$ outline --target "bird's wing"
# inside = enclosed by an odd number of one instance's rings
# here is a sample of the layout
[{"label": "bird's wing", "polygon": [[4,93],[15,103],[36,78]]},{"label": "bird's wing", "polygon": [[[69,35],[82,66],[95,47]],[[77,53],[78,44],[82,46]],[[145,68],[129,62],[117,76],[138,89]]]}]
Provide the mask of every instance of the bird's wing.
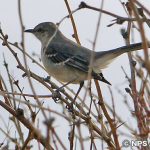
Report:
[{"label": "bird's wing", "polygon": [[[64,64],[73,68],[78,69],[81,71],[88,73],[89,69],[90,59],[90,55],[84,51],[81,56],[81,54],[79,50],[78,52],[78,47],[75,46],[77,45],[69,45],[62,43],[64,44],[58,43],[51,43],[49,46],[47,51],[46,52],[47,57],[54,63],[59,65],[60,64]],[[95,73],[92,69],[91,75],[92,75],[94,79],[99,80],[108,84],[111,85],[103,76],[102,73]]]},{"label": "bird's wing", "polygon": [[59,64],[64,64],[66,65],[74,68],[84,72],[88,72],[89,68],[89,61],[84,58],[80,55],[78,53],[76,54],[73,53],[70,46],[69,45],[65,45],[60,43],[59,44],[57,43],[53,43],[52,45],[52,42],[49,46],[47,51],[46,52],[47,57],[54,63]]}]

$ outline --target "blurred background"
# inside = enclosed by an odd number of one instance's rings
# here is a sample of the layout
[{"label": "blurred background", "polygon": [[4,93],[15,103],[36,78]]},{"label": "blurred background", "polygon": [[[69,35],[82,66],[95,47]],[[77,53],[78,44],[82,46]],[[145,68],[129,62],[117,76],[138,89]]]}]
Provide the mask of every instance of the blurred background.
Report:
[{"label": "blurred background", "polygon": [[[118,58],[107,68],[103,72],[105,77],[112,85],[112,87],[100,82],[104,102],[110,106],[113,110],[112,97],[113,97],[115,108],[115,113],[122,119],[122,123],[124,123],[131,127],[136,132],[138,132],[137,121],[135,117],[133,117],[134,107],[133,101],[128,93],[124,90],[130,86],[121,67],[125,70],[126,74],[130,77],[130,67],[127,54],[124,54]],[[57,23],[64,17],[68,15],[68,11],[63,0],[54,0],[56,1],[48,0],[21,0],[21,11],[23,22],[25,29],[33,28],[38,24],[42,22],[52,22]],[[115,24],[109,27],[107,26],[113,23],[115,18],[105,14],[101,14],[101,18],[96,46],[95,50],[98,51],[108,50],[119,47],[124,46],[125,43],[120,32],[121,29],[127,29],[127,22],[120,25],[119,24]],[[0,26],[4,33],[8,35],[8,41],[14,43],[16,42],[20,44],[22,36],[18,10],[18,0],[9,1],[11,0],[1,0],[0,11]],[[99,12],[85,8],[80,10],[73,14],[74,19],[78,33],[79,38],[82,46],[92,49],[98,21]],[[17,62],[8,49],[0,44],[0,73],[5,82],[9,92],[11,89],[6,69],[4,65],[4,59],[7,62],[11,76],[15,80],[19,80],[19,83],[24,93],[32,93],[27,77],[22,78],[23,71],[16,68]],[[54,125],[56,131],[63,142],[67,149],[69,149],[68,133],[70,132],[71,126],[64,118],[52,113],[46,112],[47,116],[55,118]],[[32,34],[25,34],[25,39],[24,41],[26,52],[39,62],[41,64],[40,58],[41,44]],[[102,8],[103,9],[123,17],[127,17],[126,12],[121,3],[127,1],[113,0],[104,0]],[[9,130],[11,136],[17,138],[16,130],[10,119],[10,114],[5,109],[1,108],[0,115],[1,122],[0,128],[4,130]],[[61,23],[59,28],[66,37],[74,41],[76,40],[72,36],[74,33],[70,18],[67,18]],[[64,110],[61,105],[54,102],[51,98],[45,99],[44,98],[40,100],[44,102],[43,106],[56,111],[60,113]],[[29,70],[44,78],[48,76],[46,72],[30,60],[27,61]],[[132,139],[131,131],[122,125],[118,130],[121,131],[118,133],[120,143],[125,139]],[[44,87],[37,81],[33,80],[35,92],[40,95],[51,94],[48,89]],[[46,136],[46,129],[44,123],[43,125],[44,118],[41,112],[37,115],[35,126],[42,130],[42,134]],[[131,43],[141,42],[141,36],[137,30],[133,28],[131,35]],[[101,0],[84,0],[84,2],[93,7],[101,8],[102,2]],[[81,2],[80,0],[68,1],[72,11],[78,8]],[[26,106],[21,103],[17,103],[17,107],[22,108],[24,111],[26,117],[30,120],[30,115]],[[83,126],[81,129],[84,139],[89,138],[89,132],[87,128]],[[0,130],[1,143],[2,142],[6,143],[7,136]],[[22,54],[18,49],[14,48],[14,49],[22,63],[24,63]],[[70,84],[69,88],[75,92],[78,90],[79,85]],[[150,5],[149,1],[140,0],[140,2],[148,9]],[[150,31],[146,24],[144,25],[146,37],[149,38]],[[141,86],[141,81],[137,76],[136,80],[137,86],[137,90],[139,90]],[[31,149],[38,149],[38,143],[32,140],[33,146]],[[85,139],[84,148],[89,150],[90,144]],[[94,83],[92,80],[92,93],[97,95]],[[86,90],[83,88],[79,96],[83,99]],[[86,98],[85,103],[89,106],[90,102],[90,98],[89,94]],[[28,133],[26,128],[21,125],[23,128],[25,138]],[[61,86],[61,84],[53,78],[50,79],[59,86]],[[143,57],[143,51],[139,51],[135,53],[142,57]],[[103,144],[96,139],[97,148]],[[31,103],[35,103],[34,99],[29,97],[28,99]],[[81,149],[77,140],[76,149]],[[14,145],[10,141],[10,148],[14,148]],[[137,63],[137,68],[141,67],[141,64]],[[35,111],[38,111],[38,108],[34,108]],[[94,106],[92,110],[95,114]],[[3,98],[1,95],[0,97],[1,101]],[[104,149],[107,147],[104,143]],[[17,90],[16,86],[13,91]],[[143,74],[147,74],[144,70]],[[21,98],[19,95],[17,98]],[[2,43],[1,39],[0,43]],[[61,147],[57,149],[61,149]]]}]

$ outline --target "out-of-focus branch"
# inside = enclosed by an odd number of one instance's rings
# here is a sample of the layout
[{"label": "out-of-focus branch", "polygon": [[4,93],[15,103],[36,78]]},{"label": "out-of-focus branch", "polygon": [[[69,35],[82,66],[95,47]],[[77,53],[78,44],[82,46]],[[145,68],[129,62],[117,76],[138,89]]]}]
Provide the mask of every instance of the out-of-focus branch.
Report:
[{"label": "out-of-focus branch", "polygon": [[116,129],[115,124],[113,121],[110,117],[105,106],[101,91],[99,84],[97,80],[95,80],[95,83],[97,90],[99,98],[99,104],[101,107],[105,116],[107,119],[107,120],[109,123],[111,130],[110,132],[112,132],[114,138],[116,149],[120,150],[118,149],[120,149],[120,147],[117,134],[116,131],[117,127]]},{"label": "out-of-focus branch", "polygon": [[[107,26],[111,26],[116,23],[117,24],[123,24],[125,21],[130,22],[137,21],[137,18],[135,18],[123,17],[108,11],[94,7],[89,5],[84,2],[81,2],[79,6],[79,10],[85,8],[96,11],[101,12],[105,14],[113,17],[117,19],[113,20],[114,21],[116,22],[109,25]],[[148,20],[149,22],[150,20],[150,19],[144,18],[140,19],[144,22]]]},{"label": "out-of-focus branch", "polygon": [[71,18],[71,22],[73,27],[74,32],[74,36],[78,44],[80,44],[80,40],[79,40],[77,31],[74,19],[69,5],[68,0],[64,0],[68,11],[69,13],[69,17]]},{"label": "out-of-focus branch", "polygon": [[29,129],[33,134],[35,139],[37,139],[43,146],[48,148],[48,149],[53,150],[53,149],[50,144],[49,147],[47,147],[47,139],[42,136],[40,131],[33,126],[30,122],[30,121],[25,118],[22,114],[18,114],[20,113],[13,110],[13,109],[6,104],[4,103],[0,100],[0,106],[1,106],[5,109],[12,115],[15,117],[21,122],[25,125],[25,127]]}]

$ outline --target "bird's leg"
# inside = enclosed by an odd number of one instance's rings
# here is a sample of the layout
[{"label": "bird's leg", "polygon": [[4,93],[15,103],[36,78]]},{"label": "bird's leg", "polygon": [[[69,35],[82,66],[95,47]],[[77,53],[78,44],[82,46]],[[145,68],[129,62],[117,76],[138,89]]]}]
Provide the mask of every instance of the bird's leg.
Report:
[{"label": "bird's leg", "polygon": [[[64,87],[71,83],[75,81],[75,80],[76,79],[72,80],[64,84],[60,87],[56,89],[55,87],[56,91],[57,92],[61,91]],[[50,78],[50,76],[49,76],[45,78],[44,77],[44,81],[49,82]]]},{"label": "bird's leg", "polygon": [[81,90],[84,84],[84,82],[83,80],[80,84],[79,88],[72,102],[74,105],[74,103],[76,99],[79,94],[79,93]]},{"label": "bird's leg", "polygon": [[76,80],[72,80],[68,82],[61,86],[62,87],[57,88],[56,92],[57,90],[57,92],[60,91],[66,86],[71,83],[75,81]]},{"label": "bird's leg", "polygon": [[89,88],[88,86],[89,93],[91,100],[89,108],[89,113],[88,111],[87,115],[90,115],[91,111],[92,101],[93,103],[93,97],[91,89],[91,81],[90,79]]},{"label": "bird's leg", "polygon": [[73,104],[74,104],[76,99],[80,92],[84,84],[84,82],[83,80],[80,84],[79,88],[74,98],[69,107],[70,111],[73,111]]},{"label": "bird's leg", "polygon": [[52,93],[54,96],[53,98],[56,103],[59,99],[57,96],[61,97],[60,96],[60,93],[58,92],[62,92],[63,94],[64,90],[63,88],[74,81],[75,80],[72,80],[70,81],[58,88]]}]

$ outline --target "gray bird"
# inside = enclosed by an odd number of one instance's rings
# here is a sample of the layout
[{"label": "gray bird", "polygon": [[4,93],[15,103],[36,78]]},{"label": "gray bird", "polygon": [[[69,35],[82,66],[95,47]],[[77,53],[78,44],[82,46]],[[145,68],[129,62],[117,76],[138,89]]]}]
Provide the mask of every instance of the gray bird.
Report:
[{"label": "gray bird", "polygon": [[[131,45],[118,48],[106,51],[95,52],[88,49],[72,41],[64,36],[58,28],[58,26],[51,22],[46,22],[38,24],[34,29],[29,29],[24,32],[29,32],[34,34],[40,41],[42,45],[41,54],[41,58],[44,65],[49,75],[52,76],[58,80],[64,82],[79,83],[83,83],[83,81],[88,79],[88,74],[90,69],[91,70],[90,75],[90,79],[94,79],[102,81],[108,84],[110,84],[103,76],[101,70],[107,67],[115,58],[124,53],[142,49],[142,43],[131,44]],[[90,63],[91,59],[92,58],[93,58],[93,60],[92,64]]]}]

